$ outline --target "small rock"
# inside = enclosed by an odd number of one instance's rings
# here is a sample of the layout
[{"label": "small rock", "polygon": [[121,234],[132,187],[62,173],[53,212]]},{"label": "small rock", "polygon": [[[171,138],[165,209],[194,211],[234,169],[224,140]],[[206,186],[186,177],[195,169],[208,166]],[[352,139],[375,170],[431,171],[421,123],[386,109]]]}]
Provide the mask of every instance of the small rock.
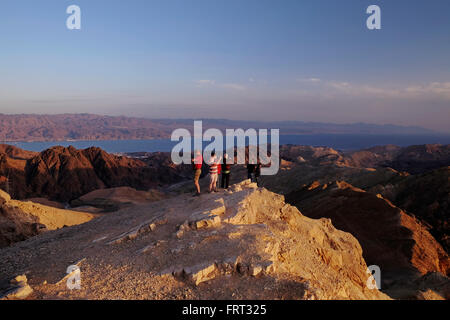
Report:
[{"label": "small rock", "polygon": [[22,300],[27,298],[33,291],[33,290],[28,284],[26,285],[17,287],[12,289],[5,294],[1,299],[10,300],[18,300],[16,299]]},{"label": "small rock", "polygon": [[183,237],[184,233],[184,231],[182,230],[178,230],[180,231],[176,232],[176,237],[179,239]]},{"label": "small rock", "polygon": [[203,265],[199,267],[194,267],[193,269],[198,271],[196,271],[192,272],[192,279],[196,285],[206,281],[211,280],[215,278],[217,274],[217,267],[215,263],[214,263],[207,265]]},{"label": "small rock", "polygon": [[17,276],[9,282],[12,284],[15,285],[25,284],[27,283],[27,279],[26,275],[19,275]]},{"label": "small rock", "polygon": [[252,266],[250,271],[250,275],[255,277],[259,275],[263,272],[263,268],[260,266]]}]

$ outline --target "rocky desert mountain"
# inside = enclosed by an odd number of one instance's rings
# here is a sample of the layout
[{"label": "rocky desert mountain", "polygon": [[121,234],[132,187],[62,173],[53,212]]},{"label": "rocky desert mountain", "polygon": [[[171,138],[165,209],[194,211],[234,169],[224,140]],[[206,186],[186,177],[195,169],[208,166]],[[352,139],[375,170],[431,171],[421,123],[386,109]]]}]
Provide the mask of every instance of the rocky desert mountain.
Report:
[{"label": "rocky desert mountain", "polygon": [[[21,199],[37,197],[42,197],[63,202],[68,202],[97,189],[111,188],[125,186],[141,190],[147,190],[183,180],[185,177],[179,175],[176,168],[163,164],[150,166],[140,160],[122,156],[115,156],[95,147],[82,150],[78,150],[73,147],[53,147],[39,153],[27,153],[17,148],[12,149],[4,145],[0,150],[0,187],[8,191],[17,199]],[[1,153],[2,148],[6,152]]]},{"label": "rocky desert mountain", "polygon": [[378,265],[383,271],[383,288],[388,289],[399,282],[410,283],[429,273],[437,272],[448,276],[450,272],[450,260],[448,255],[442,247],[432,236],[421,222],[389,202],[380,195],[371,194],[342,181],[337,181],[329,184],[321,184],[317,182],[287,195],[286,201],[295,206],[307,216],[313,218],[329,218],[338,229],[351,233],[357,238],[363,249],[363,255],[368,264]]},{"label": "rocky desert mountain", "polygon": [[[33,290],[28,299],[314,299],[390,299],[387,295],[366,285],[369,278],[359,242],[351,234],[336,229],[329,219],[311,219],[304,216],[295,208],[285,203],[283,197],[256,186],[247,180],[219,193],[203,195],[201,203],[190,195],[181,195],[174,198],[127,208],[80,225],[48,232],[1,250],[2,262],[0,272],[3,279],[15,279],[17,275],[24,274],[27,284]],[[66,267],[75,264],[81,268],[81,290],[66,290]],[[5,281],[2,288],[13,298],[16,292]]]},{"label": "rocky desert mountain", "polygon": [[449,165],[450,161],[450,145],[435,145],[419,145],[402,148],[392,145],[376,147],[360,151],[352,152],[347,155],[348,164],[360,167],[389,167],[399,171],[405,171],[414,174],[421,173]]},{"label": "rocky desert mountain", "polygon": [[430,227],[430,231],[433,235],[443,246],[448,253],[450,249],[450,228],[449,224],[450,202],[450,167],[447,166],[417,175],[411,175],[406,177],[396,184],[378,188],[378,191],[385,197],[414,215]]},{"label": "rocky desert mountain", "polygon": [[[354,153],[341,153],[330,148],[318,148],[299,146],[282,146],[280,152],[282,159],[280,172],[276,176],[266,177],[262,180],[262,185],[272,191],[286,195],[309,186],[314,183],[329,184],[338,181],[344,181],[356,187],[375,195],[380,194],[395,205],[418,219],[431,233],[448,253],[448,240],[450,236],[450,231],[448,225],[450,209],[448,205],[450,201],[449,172],[450,159],[448,155],[449,145],[424,145],[404,148],[389,146],[372,148],[370,152],[366,150]],[[398,171],[388,166],[389,162],[409,171]]]}]

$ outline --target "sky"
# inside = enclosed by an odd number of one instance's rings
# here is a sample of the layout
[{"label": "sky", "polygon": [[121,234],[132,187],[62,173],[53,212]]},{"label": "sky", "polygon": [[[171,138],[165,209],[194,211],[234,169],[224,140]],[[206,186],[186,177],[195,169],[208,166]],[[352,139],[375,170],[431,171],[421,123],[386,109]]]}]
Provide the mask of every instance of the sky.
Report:
[{"label": "sky", "polygon": [[[0,113],[89,113],[157,118],[220,118],[254,120],[291,120],[342,123],[360,122],[419,126],[450,133],[450,0],[388,0],[177,0],[1,0],[0,8]],[[70,30],[66,28],[67,7],[75,4],[81,8],[81,30]],[[381,30],[370,30],[366,27],[367,7],[374,4],[381,8]]]}]

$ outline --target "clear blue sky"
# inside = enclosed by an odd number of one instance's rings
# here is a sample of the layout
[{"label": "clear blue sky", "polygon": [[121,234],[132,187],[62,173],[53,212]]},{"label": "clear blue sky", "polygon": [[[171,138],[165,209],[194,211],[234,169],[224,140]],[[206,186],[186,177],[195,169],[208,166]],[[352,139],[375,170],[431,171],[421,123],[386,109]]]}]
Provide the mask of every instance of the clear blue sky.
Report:
[{"label": "clear blue sky", "polygon": [[[314,121],[344,123],[361,122],[415,125],[450,132],[450,0],[415,1],[411,0],[341,0],[131,0],[127,1],[109,0],[2,0],[0,4],[0,113],[44,113],[85,112],[116,115],[183,118],[210,117],[237,119]],[[66,8],[72,4],[80,5],[82,13],[82,30],[72,32],[66,28]],[[372,4],[380,5],[382,12],[382,30],[370,31],[366,28],[366,8]]]}]

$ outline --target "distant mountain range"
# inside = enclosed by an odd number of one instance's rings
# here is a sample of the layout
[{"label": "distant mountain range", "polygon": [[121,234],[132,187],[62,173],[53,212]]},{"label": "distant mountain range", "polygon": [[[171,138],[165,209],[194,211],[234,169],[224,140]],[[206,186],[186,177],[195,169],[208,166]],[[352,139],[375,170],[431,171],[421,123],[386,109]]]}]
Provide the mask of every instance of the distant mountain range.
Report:
[{"label": "distant mountain range", "polygon": [[[169,138],[174,129],[181,128],[192,130],[194,119],[151,119],[120,116],[108,116],[89,114],[64,114],[52,115],[22,114],[12,115],[0,114],[0,141],[53,141],[76,140],[115,140],[148,139],[162,139]],[[363,123],[345,124],[320,123],[293,121],[269,122],[228,120],[224,119],[202,119],[204,129],[211,128],[217,128],[221,130],[243,128],[243,129],[254,128],[280,129],[280,134],[286,135],[305,134],[365,134],[388,135],[416,135],[439,134],[438,132],[418,127],[387,125],[380,125]]]}]

